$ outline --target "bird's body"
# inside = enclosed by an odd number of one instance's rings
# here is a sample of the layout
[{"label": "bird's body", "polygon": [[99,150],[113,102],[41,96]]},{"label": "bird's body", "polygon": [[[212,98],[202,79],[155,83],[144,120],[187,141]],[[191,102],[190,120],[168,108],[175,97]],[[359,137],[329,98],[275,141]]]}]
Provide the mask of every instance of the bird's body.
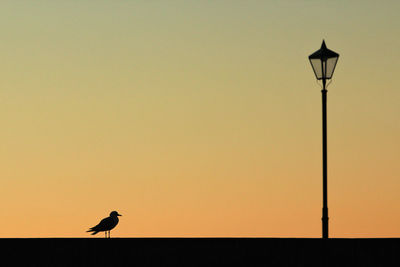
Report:
[{"label": "bird's body", "polygon": [[114,211],[112,212],[111,212],[109,217],[102,219],[100,223],[97,225],[89,229],[87,232],[91,232],[92,235],[94,235],[98,233],[99,232],[104,231],[107,238],[107,231],[108,233],[108,237],[110,237],[110,231],[117,225],[119,221],[118,216],[123,216],[117,213],[119,212]]}]

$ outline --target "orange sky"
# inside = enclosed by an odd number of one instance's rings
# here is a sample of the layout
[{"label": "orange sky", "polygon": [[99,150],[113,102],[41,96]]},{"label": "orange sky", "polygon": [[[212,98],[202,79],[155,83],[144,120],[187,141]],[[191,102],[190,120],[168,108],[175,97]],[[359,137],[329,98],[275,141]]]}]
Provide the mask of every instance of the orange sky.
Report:
[{"label": "orange sky", "polygon": [[321,147],[321,94],[307,57],[320,47],[323,37],[329,48],[339,53],[340,57],[328,94],[328,165],[330,237],[398,237],[400,230],[400,119],[400,93],[397,78],[400,68],[400,21],[397,14],[400,4],[396,1],[387,1],[382,5],[375,1],[334,2],[318,1],[167,1],[160,3],[145,1],[89,1],[4,1],[0,10],[1,44],[1,102],[0,199],[2,214],[0,237],[85,237],[87,229],[114,210],[124,215],[112,235],[121,237],[166,236],[245,236],[278,237],[321,237],[322,182]]}]

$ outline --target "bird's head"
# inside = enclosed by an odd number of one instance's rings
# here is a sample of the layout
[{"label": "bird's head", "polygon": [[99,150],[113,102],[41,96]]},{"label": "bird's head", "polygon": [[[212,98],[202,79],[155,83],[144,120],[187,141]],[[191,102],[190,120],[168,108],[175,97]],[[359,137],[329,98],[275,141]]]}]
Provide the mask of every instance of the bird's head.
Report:
[{"label": "bird's head", "polygon": [[121,215],[116,211],[113,211],[110,213],[110,217],[112,217],[123,216]]}]

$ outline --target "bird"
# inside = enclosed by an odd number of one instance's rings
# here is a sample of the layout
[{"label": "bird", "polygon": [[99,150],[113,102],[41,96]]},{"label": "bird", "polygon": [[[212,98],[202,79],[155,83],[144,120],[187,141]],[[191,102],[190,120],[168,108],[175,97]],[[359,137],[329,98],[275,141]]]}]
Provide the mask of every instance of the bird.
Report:
[{"label": "bird", "polygon": [[91,232],[92,235],[94,235],[98,233],[99,232],[104,231],[105,233],[105,238],[107,238],[107,231],[108,233],[108,238],[110,238],[110,230],[111,230],[118,224],[119,220],[118,216],[123,216],[116,211],[112,211],[110,214],[110,216],[101,220],[100,223],[93,227],[89,228],[89,230],[85,232]]}]

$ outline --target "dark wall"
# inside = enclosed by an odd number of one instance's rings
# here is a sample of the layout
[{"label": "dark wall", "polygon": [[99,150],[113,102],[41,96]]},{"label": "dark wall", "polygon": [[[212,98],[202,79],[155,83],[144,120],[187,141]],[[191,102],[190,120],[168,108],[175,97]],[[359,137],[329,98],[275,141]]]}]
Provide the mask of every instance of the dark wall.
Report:
[{"label": "dark wall", "polygon": [[[113,238],[109,239],[89,238],[46,238],[42,239],[0,239],[3,266],[155,266],[294,266],[400,266],[400,239],[334,239],[324,240],[320,239],[264,238]],[[10,259],[12,264],[4,264]]]}]

